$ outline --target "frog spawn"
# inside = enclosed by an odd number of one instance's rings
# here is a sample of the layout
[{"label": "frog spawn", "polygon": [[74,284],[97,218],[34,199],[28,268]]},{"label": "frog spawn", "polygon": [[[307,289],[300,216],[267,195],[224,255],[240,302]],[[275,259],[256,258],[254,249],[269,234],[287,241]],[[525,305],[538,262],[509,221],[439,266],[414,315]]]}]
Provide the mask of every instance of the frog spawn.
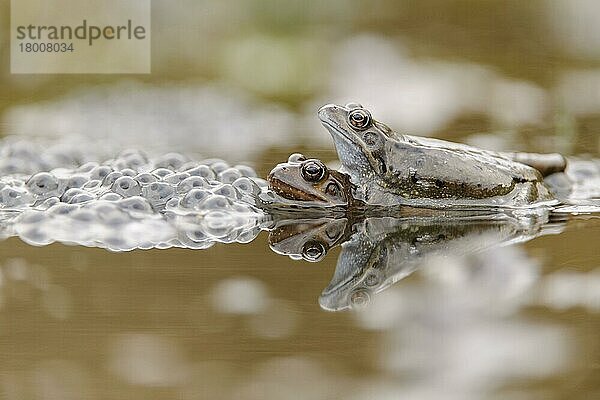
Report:
[{"label": "frog spawn", "polygon": [[43,245],[56,241],[105,248],[118,251],[140,248],[166,248],[171,247],[206,248],[217,242],[250,242],[260,231],[259,227],[264,214],[255,206],[258,196],[266,185],[265,181],[256,177],[256,173],[248,166],[231,166],[222,160],[193,161],[180,154],[170,153],[151,160],[139,151],[129,150],[102,164],[88,162],[75,169],[59,168],[30,175],[13,175],[0,178],[0,213],[8,234],[16,234],[30,244]]}]

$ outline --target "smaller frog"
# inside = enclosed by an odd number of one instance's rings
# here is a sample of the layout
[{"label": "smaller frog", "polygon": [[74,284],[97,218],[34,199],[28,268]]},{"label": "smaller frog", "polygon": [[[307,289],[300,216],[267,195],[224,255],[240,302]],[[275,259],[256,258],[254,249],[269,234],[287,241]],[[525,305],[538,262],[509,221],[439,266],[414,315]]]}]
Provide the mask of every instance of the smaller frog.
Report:
[{"label": "smaller frog", "polygon": [[268,175],[267,180],[272,191],[285,199],[303,203],[314,203],[321,206],[352,206],[356,201],[352,194],[353,186],[348,175],[329,168],[320,160],[312,158],[307,159],[304,155],[296,153],[291,155],[286,163],[278,164]]}]

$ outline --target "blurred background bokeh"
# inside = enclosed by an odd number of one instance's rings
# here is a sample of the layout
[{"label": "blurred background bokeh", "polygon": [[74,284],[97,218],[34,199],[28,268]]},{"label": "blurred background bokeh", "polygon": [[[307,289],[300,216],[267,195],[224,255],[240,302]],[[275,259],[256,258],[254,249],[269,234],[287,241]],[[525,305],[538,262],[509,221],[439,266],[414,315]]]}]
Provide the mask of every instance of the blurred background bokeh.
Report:
[{"label": "blurred background bokeh", "polygon": [[[482,256],[432,263],[391,289],[366,312],[333,314],[321,311],[316,300],[332,274],[337,251],[320,264],[297,263],[269,251],[264,235],[249,245],[218,245],[206,251],[170,250],[136,251],[124,254],[61,245],[33,248],[14,238],[0,242],[0,386],[3,399],[335,399],[497,399],[591,399],[600,397],[599,294],[600,224],[570,224],[562,235],[547,237]],[[9,139],[72,147],[87,161],[108,159],[124,148],[138,148],[153,153],[181,151],[195,157],[217,157],[254,166],[261,176],[294,151],[334,161],[335,155],[329,136],[319,125],[315,112],[323,103],[356,101],[371,109],[375,117],[401,132],[463,142],[491,149],[552,152],[593,157],[600,152],[600,11],[596,0],[405,0],[220,0],[152,0],[152,73],[147,75],[17,75],[9,73],[10,1],[0,0],[0,134]]]}]

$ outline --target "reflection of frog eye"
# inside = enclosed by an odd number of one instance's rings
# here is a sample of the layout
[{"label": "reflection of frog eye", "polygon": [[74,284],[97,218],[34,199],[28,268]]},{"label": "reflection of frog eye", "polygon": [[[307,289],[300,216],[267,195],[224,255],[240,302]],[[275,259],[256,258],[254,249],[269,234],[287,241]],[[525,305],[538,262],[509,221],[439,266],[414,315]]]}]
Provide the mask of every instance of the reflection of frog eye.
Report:
[{"label": "reflection of frog eye", "polygon": [[304,244],[302,251],[302,258],[307,261],[311,262],[315,262],[319,261],[326,255],[327,251],[325,247],[321,242],[313,240],[314,241],[309,241]]},{"label": "reflection of frog eye", "polygon": [[320,161],[316,160],[308,160],[302,165],[301,170],[302,177],[309,182],[319,182],[325,177],[326,173],[326,167]]},{"label": "reflection of frog eye", "polygon": [[349,124],[354,128],[358,130],[362,130],[366,129],[370,126],[371,122],[371,117],[370,113],[366,110],[361,108],[357,108],[349,112],[348,117]]}]

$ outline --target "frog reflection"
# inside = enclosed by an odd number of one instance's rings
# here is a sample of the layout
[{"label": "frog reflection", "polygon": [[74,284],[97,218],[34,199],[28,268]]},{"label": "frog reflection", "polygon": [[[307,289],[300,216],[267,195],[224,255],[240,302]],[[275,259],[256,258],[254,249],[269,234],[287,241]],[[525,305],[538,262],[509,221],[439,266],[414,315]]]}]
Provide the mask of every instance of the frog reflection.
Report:
[{"label": "frog reflection", "polygon": [[438,255],[466,255],[494,247],[529,240],[541,234],[553,233],[564,224],[560,221],[548,225],[548,214],[529,216],[523,219],[506,214],[492,216],[488,215],[464,215],[432,210],[427,216],[418,210],[417,214],[395,218],[387,217],[370,217],[354,219],[328,219],[295,221],[286,221],[270,232],[269,241],[273,250],[281,254],[286,254],[295,259],[302,259],[319,262],[332,247],[341,245],[342,249],[337,262],[335,272],[330,282],[320,295],[319,302],[323,309],[333,311],[349,309],[369,303],[372,296],[411,274],[430,257]]},{"label": "frog reflection", "polygon": [[269,232],[269,244],[272,250],[279,254],[287,255],[296,260],[303,259],[310,262],[317,262],[322,260],[330,249],[344,242],[350,237],[352,225],[347,218],[318,218],[316,219],[288,220],[278,221],[273,229]]}]

